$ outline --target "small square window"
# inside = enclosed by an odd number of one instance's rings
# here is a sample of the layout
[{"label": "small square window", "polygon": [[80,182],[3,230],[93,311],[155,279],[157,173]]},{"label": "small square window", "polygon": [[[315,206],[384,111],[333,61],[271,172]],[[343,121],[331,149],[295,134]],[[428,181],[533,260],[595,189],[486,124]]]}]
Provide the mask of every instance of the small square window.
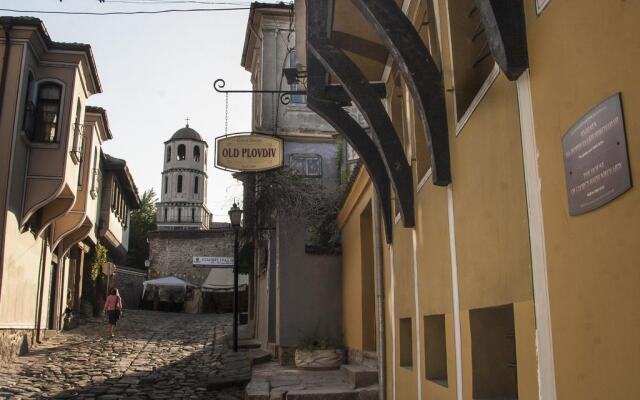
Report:
[{"label": "small square window", "polygon": [[470,320],[473,394],[473,399],[492,399],[509,400],[518,398],[516,349],[513,304],[470,310],[469,315]]},{"label": "small square window", "polygon": [[448,386],[447,367],[446,337],[445,320],[444,313],[437,315],[424,316],[424,332],[425,354],[425,371],[426,379],[446,387]]},{"label": "small square window", "polygon": [[413,368],[413,353],[412,326],[412,318],[402,318],[399,320],[400,346],[400,367]]},{"label": "small square window", "polygon": [[295,154],[290,156],[289,167],[301,175],[311,177],[322,177],[322,157],[318,155]]}]

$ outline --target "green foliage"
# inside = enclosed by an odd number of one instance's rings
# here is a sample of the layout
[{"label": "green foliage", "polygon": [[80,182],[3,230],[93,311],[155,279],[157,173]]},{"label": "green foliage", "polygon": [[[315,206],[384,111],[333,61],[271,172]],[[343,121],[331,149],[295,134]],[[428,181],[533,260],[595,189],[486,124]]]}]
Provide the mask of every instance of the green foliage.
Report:
[{"label": "green foliage", "polygon": [[103,264],[109,261],[108,251],[106,247],[104,246],[98,241],[97,245],[96,245],[93,263],[91,264],[90,275],[91,281],[95,282],[101,270]]},{"label": "green foliage", "polygon": [[144,192],[141,198],[141,207],[131,212],[130,224],[129,247],[129,251],[127,257],[127,261],[128,265],[140,268],[144,268],[144,262],[149,258],[149,245],[147,241],[147,233],[156,229],[156,207],[157,197],[154,189],[149,189]]},{"label": "green foliage", "polygon": [[290,217],[297,218],[302,217],[306,219],[308,232],[308,245],[326,248],[334,248],[340,246],[340,236],[336,221],[341,195],[341,190],[329,190],[323,186],[319,179],[302,176],[294,170],[286,167],[262,174],[257,184],[258,192],[256,204],[259,209],[266,210],[282,210]]}]

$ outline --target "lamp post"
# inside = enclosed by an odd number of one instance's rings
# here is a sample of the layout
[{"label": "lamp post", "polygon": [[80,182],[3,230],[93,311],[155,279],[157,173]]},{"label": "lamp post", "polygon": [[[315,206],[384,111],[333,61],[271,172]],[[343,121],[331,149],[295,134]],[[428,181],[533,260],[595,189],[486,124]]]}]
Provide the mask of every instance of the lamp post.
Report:
[{"label": "lamp post", "polygon": [[233,207],[228,212],[233,230],[234,230],[234,289],[233,312],[233,351],[238,352],[238,334],[239,307],[238,264],[239,252],[238,233],[240,228],[243,209],[242,211],[234,201]]}]

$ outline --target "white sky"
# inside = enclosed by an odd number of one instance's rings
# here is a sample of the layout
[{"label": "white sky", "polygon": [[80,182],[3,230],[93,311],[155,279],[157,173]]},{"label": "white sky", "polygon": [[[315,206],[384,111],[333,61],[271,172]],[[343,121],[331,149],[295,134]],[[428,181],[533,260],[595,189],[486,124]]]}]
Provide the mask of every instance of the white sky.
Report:
[{"label": "white sky", "polygon": [[[241,201],[242,187],[229,173],[214,168],[214,137],[224,134],[225,97],[212,89],[212,82],[218,78],[224,78],[229,89],[250,89],[250,75],[240,65],[248,14],[248,10],[195,13],[177,13],[153,15],[89,16],[57,15],[0,11],[0,15],[30,15],[42,19],[53,41],[89,43],[92,47],[104,93],[90,97],[89,104],[106,108],[114,139],[104,145],[105,152],[126,160],[141,194],[152,186],[159,196],[160,190],[164,142],[178,129],[184,126],[186,116],[190,118],[190,126],[198,131],[209,144],[208,187],[208,206],[217,221],[229,221],[227,212],[235,198]],[[204,0],[209,2],[234,3],[217,5],[189,4],[133,4],[93,0],[0,0],[0,8],[28,10],[79,11],[129,11],[183,8],[206,8],[248,6],[248,1]],[[251,95],[233,94],[229,96],[229,132],[250,131]]]}]

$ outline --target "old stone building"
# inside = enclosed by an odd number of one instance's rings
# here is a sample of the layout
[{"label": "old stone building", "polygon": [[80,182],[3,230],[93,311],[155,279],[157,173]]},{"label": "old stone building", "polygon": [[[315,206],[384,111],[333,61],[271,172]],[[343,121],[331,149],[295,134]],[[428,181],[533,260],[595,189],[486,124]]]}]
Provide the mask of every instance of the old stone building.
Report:
[{"label": "old stone building", "polygon": [[[227,283],[225,277],[231,274],[231,269],[226,269],[224,274],[207,267],[193,266],[193,258],[214,256],[233,257],[234,233],[228,223],[215,223],[211,221],[211,214],[206,205],[207,199],[207,160],[208,146],[199,133],[188,125],[176,131],[169,140],[165,142],[162,178],[161,201],[157,203],[157,231],[149,232],[149,279],[173,276],[207,290],[206,286],[224,287]],[[246,279],[241,278],[241,283],[246,283]]]}]

